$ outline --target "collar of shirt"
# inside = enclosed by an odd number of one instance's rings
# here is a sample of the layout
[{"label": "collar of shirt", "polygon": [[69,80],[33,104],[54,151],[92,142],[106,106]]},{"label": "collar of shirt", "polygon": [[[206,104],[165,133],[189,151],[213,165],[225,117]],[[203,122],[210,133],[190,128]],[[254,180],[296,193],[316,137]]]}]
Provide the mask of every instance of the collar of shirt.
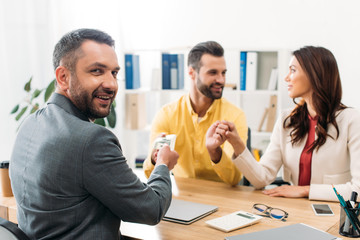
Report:
[{"label": "collar of shirt", "polygon": [[[208,115],[213,113],[214,112],[216,108],[219,104],[221,100],[221,98],[219,99],[215,99],[209,108],[206,113],[202,118],[202,119],[206,119]],[[193,118],[196,117],[196,121],[197,121],[198,115],[193,109],[190,100],[190,95],[188,94],[186,98],[186,103],[189,113]]]}]

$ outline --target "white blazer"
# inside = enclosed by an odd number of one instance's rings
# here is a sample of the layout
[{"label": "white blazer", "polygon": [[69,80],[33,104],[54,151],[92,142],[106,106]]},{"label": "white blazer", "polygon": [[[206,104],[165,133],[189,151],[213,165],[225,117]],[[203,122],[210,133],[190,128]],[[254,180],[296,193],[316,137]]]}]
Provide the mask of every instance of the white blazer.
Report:
[{"label": "white blazer", "polygon": [[[313,151],[309,199],[336,201],[338,200],[332,188],[331,184],[333,184],[337,190],[345,199],[349,199],[353,190],[360,194],[360,112],[352,108],[347,108],[337,114],[336,120],[339,130],[339,136],[336,140],[336,128],[331,124],[328,129],[328,134],[334,138],[327,137],[325,144],[318,149]],[[270,144],[258,163],[247,149],[233,161],[239,169],[255,188],[262,188],[274,181],[281,166],[283,166],[283,180],[290,182],[294,185],[298,185],[299,171],[299,163],[301,154],[306,142],[307,136],[299,143],[295,145],[291,144],[290,133],[291,129],[284,129],[283,124],[284,120],[292,110],[286,110],[277,121],[272,134]]]}]

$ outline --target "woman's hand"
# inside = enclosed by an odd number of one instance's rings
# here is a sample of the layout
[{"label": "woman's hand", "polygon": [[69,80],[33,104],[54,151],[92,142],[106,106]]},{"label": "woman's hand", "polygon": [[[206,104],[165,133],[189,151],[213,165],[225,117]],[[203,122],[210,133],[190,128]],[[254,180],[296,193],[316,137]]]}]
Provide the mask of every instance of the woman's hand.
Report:
[{"label": "woman's hand", "polygon": [[276,197],[280,197],[299,198],[307,197],[309,196],[309,192],[310,186],[296,186],[284,185],[272,189],[266,190],[263,191],[263,193],[269,196]]},{"label": "woman's hand", "polygon": [[231,122],[225,121],[221,121],[221,123],[218,127],[227,126],[227,131],[225,131],[225,135],[227,140],[233,146],[234,152],[235,157],[236,157],[242,153],[245,150],[246,146],[238,134],[235,124]]}]

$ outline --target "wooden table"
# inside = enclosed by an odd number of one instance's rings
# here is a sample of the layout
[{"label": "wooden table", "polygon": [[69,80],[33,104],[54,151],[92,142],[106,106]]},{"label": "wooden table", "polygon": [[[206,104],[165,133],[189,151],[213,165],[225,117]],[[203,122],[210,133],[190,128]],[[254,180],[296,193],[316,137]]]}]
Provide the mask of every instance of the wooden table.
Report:
[{"label": "wooden table", "polygon": [[[215,205],[219,207],[218,211],[189,225],[184,225],[165,221],[161,221],[158,225],[154,226],[122,222],[121,231],[123,235],[141,239],[192,239],[197,240],[204,239],[223,239],[227,236],[231,236],[279,227],[297,223],[304,223],[342,238],[347,239],[338,234],[338,225],[340,208],[338,203],[334,202],[327,202],[331,207],[335,214],[334,216],[316,216],[311,207],[311,203],[323,203],[320,201],[310,201],[306,199],[295,199],[272,197],[262,194],[262,192],[249,187],[241,186],[231,187],[226,184],[217,182],[196,179],[176,178],[173,181],[173,197],[179,199],[208,204]],[[263,218],[260,223],[227,233],[208,227],[205,223],[207,220],[218,217],[240,210],[251,212],[252,207],[254,203],[262,203],[275,208],[283,209],[289,213],[288,220],[285,222],[268,218]]]},{"label": "wooden table", "polygon": [[[255,190],[250,187],[241,186],[231,187],[226,184],[217,182],[195,179],[177,178],[173,178],[173,198],[214,205],[219,207],[218,211],[189,225],[184,225],[165,221],[161,221],[158,225],[154,226],[122,222],[120,229],[123,235],[134,238],[155,240],[158,239],[192,239],[196,240],[207,239],[224,239],[224,237],[247,233],[279,227],[297,223],[304,223],[327,232],[344,239],[351,239],[343,237],[338,234],[338,227],[340,207],[338,203],[332,202],[327,202],[331,207],[335,214],[334,216],[317,216],[312,212],[311,203],[323,203],[320,201],[310,201],[306,199],[295,199],[272,197],[262,194],[260,190]],[[206,226],[205,221],[237,211],[242,210],[251,212],[251,208],[254,203],[262,203],[275,208],[281,208],[289,213],[288,221],[284,222],[268,218],[263,218],[260,223],[227,233]],[[11,221],[16,223],[16,203],[14,197],[0,197],[0,215],[7,218]]]},{"label": "wooden table", "polygon": [[16,202],[14,197],[5,197],[1,196],[0,199],[0,217],[11,221],[15,223],[17,223],[16,212]]}]

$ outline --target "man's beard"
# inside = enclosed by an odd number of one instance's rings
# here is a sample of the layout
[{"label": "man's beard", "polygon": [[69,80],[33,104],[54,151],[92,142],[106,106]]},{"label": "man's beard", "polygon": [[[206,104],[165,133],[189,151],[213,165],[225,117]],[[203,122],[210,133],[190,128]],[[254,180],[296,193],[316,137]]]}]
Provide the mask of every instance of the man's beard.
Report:
[{"label": "man's beard", "polygon": [[[88,117],[86,118],[92,119],[103,118],[109,115],[111,106],[111,103],[110,105],[106,107],[106,111],[99,111],[96,107],[92,100],[93,100],[98,92],[105,92],[109,93],[109,91],[106,91],[100,88],[98,88],[91,94],[88,93],[82,86],[79,82],[77,77],[76,74],[72,74],[72,78],[76,81],[71,81],[69,90],[73,101],[73,104],[83,113]],[[113,99],[111,102],[112,103]]]},{"label": "man's beard", "polygon": [[[224,86],[221,84],[217,83],[213,83],[208,86],[202,83],[199,76],[198,76],[196,84],[199,91],[205,96],[211,99],[220,99],[222,96]],[[222,89],[220,93],[216,93],[214,94],[211,90],[211,88],[214,86],[221,86],[221,90]]]}]

